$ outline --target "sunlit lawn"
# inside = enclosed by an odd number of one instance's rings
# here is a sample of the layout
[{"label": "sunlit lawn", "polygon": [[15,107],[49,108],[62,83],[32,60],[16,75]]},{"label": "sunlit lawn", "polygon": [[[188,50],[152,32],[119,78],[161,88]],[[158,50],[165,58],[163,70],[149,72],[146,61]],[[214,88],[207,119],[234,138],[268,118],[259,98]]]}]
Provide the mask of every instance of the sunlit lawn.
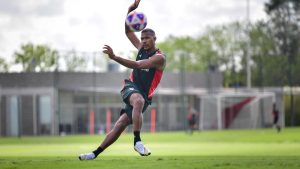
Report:
[{"label": "sunlit lawn", "polygon": [[288,128],[279,133],[272,129],[248,130],[203,131],[190,135],[184,132],[173,132],[152,134],[143,132],[142,137],[143,141],[151,150],[153,154],[149,157],[140,157],[133,149],[133,139],[132,134],[123,134],[117,142],[110,147],[96,159],[92,161],[78,161],[78,154],[91,151],[98,146],[100,142],[104,137],[103,135],[89,136],[90,135],[55,137],[33,137],[11,138],[0,138],[0,169],[13,168],[18,168],[22,169],[31,168],[68,168],[72,169],[79,168],[112,168],[116,169],[137,168],[150,168],[155,169],[155,167],[166,168],[184,168],[188,169],[199,168],[221,168],[219,169],[236,168],[276,168],[280,169],[284,168],[293,169],[300,168],[300,128]]}]

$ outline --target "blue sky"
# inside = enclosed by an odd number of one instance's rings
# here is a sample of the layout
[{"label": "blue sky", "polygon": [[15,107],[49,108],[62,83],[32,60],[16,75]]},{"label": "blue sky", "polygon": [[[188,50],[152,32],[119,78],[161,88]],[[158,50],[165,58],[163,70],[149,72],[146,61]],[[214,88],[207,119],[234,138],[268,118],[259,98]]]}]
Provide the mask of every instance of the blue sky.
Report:
[{"label": "blue sky", "polygon": [[[124,34],[124,23],[128,6],[135,0],[8,0],[0,0],[0,56],[9,59],[15,51],[20,49],[20,45],[28,42],[32,42],[36,44],[46,44],[53,48],[63,51],[73,50],[89,52],[102,51],[102,44],[108,44],[112,46],[116,53],[125,55],[134,49]],[[246,0],[141,0],[140,6],[137,10],[146,13],[148,20],[148,27],[153,28],[157,33],[158,41],[162,41],[171,34],[177,36],[192,35],[190,36],[201,34],[207,26],[211,26],[223,24],[239,20],[242,21],[246,19]],[[268,0],[250,0],[250,18],[252,22],[258,20],[267,18],[264,11],[264,3]],[[141,34],[137,33],[138,37]]]}]

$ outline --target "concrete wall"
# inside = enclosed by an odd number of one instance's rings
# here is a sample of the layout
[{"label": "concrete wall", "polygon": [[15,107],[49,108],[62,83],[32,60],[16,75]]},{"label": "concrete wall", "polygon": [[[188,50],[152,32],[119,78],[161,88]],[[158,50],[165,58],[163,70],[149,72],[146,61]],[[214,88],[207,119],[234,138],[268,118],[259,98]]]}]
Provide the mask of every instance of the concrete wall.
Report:
[{"label": "concrete wall", "polygon": [[[99,88],[114,89],[118,89],[122,84],[123,79],[129,78],[129,73],[121,73],[117,72],[107,73],[93,73],[71,72],[61,72],[57,73],[51,72],[44,72],[42,73],[0,73],[0,85],[5,91],[5,88],[28,88],[39,87],[57,87],[61,89],[79,90],[83,89],[87,90],[94,87]],[[218,88],[222,87],[222,83],[223,79],[221,73],[208,73],[185,73],[185,88],[208,88],[213,87]],[[165,72],[159,86],[161,88],[167,88],[180,89],[180,73],[171,73]]]},{"label": "concrete wall", "polygon": [[[1,88],[0,97],[0,135],[4,136],[8,135],[7,130],[7,110],[6,97],[13,96],[20,98],[20,107],[21,113],[20,120],[20,131],[22,135],[40,135],[38,105],[37,101],[39,96],[46,95],[51,97],[51,103],[52,107],[51,114],[51,134],[59,134],[60,122],[60,117],[70,116],[70,121],[64,122],[67,124],[76,122],[76,113],[74,107],[78,106],[73,103],[73,98],[79,93],[90,98],[96,95],[102,97],[118,96],[122,86],[122,81],[129,77],[129,73],[121,73],[117,72],[105,73],[64,72],[43,72],[41,73],[0,73],[0,84]],[[151,108],[157,108],[157,118],[158,130],[175,130],[180,128],[184,125],[179,124],[177,116],[181,112],[178,112],[179,101],[174,101],[180,94],[181,84],[180,73],[164,73],[159,89],[154,96],[154,102]],[[185,73],[185,88],[192,92],[188,95],[195,96],[200,93],[194,92],[202,89],[214,87],[218,88],[222,87],[222,77],[220,73],[207,74],[205,73]],[[115,103],[96,103],[99,108],[97,116],[99,116],[100,109],[113,108],[121,107],[123,104],[120,98],[120,102]],[[171,98],[176,98],[171,102],[168,100],[158,103],[160,97],[156,96],[167,96]],[[86,105],[90,110],[92,102],[90,100]],[[60,104],[68,106],[58,109]],[[168,90],[168,94],[158,92]],[[145,127],[147,127],[149,122],[145,122]],[[183,121],[187,120],[184,117]]]}]

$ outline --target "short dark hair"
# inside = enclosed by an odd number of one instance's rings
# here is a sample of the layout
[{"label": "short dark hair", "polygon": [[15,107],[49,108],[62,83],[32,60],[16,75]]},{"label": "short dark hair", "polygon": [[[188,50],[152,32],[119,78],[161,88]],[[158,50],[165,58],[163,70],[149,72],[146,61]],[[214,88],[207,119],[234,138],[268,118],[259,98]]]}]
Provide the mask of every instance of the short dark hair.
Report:
[{"label": "short dark hair", "polygon": [[141,33],[148,33],[146,32],[152,33],[155,37],[155,31],[153,29],[147,28],[145,29],[143,29]]}]

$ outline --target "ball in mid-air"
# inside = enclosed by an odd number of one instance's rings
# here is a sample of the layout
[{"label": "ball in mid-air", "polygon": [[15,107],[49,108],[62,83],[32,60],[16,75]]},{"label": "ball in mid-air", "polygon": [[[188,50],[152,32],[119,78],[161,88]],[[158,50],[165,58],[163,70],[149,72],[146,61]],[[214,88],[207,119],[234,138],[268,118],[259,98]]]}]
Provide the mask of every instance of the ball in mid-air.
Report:
[{"label": "ball in mid-air", "polygon": [[134,32],[138,32],[144,29],[147,25],[147,18],[145,14],[141,12],[131,11],[133,12],[130,12],[127,16],[126,20],[126,24],[129,28],[130,30]]}]

